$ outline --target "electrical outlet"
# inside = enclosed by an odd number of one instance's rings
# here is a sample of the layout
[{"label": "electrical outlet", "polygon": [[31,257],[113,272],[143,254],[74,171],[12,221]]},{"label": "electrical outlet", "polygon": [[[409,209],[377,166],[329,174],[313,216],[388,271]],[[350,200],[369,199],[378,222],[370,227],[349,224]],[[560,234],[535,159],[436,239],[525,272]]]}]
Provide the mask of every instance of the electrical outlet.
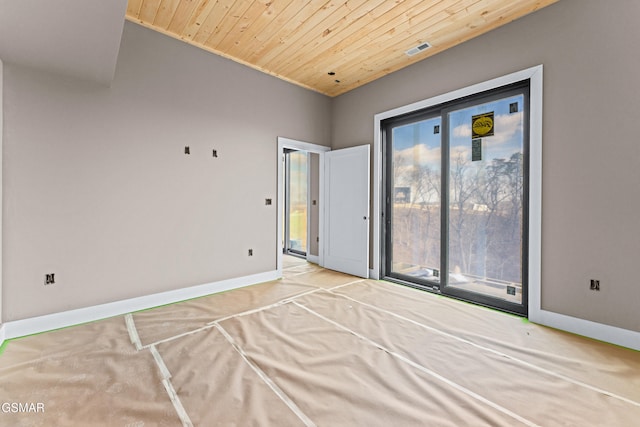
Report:
[{"label": "electrical outlet", "polygon": [[189,146],[185,146],[184,149],[184,154],[190,154],[190,148]]},{"label": "electrical outlet", "polygon": [[590,282],[590,290],[600,291],[600,281],[595,279],[591,279]]},{"label": "electrical outlet", "polygon": [[265,205],[272,205],[272,199],[268,198],[266,199],[265,200]]},{"label": "electrical outlet", "polygon": [[45,274],[45,286],[48,285],[54,284],[55,282],[55,274],[53,273],[49,273],[51,274]]},{"label": "electrical outlet", "polygon": [[253,256],[253,249],[249,249],[248,252],[248,256]]},{"label": "electrical outlet", "polygon": [[212,152],[213,157],[216,158],[218,157],[218,154],[216,149],[213,149]]}]

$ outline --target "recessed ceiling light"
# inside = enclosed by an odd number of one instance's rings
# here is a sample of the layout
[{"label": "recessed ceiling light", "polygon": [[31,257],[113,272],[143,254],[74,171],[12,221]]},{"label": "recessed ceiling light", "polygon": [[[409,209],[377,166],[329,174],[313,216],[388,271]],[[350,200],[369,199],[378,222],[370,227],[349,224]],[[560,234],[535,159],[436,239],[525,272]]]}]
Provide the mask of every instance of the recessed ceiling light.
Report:
[{"label": "recessed ceiling light", "polygon": [[427,42],[425,42],[406,51],[405,54],[408,56],[413,56],[420,52],[421,52],[431,47],[431,45]]}]

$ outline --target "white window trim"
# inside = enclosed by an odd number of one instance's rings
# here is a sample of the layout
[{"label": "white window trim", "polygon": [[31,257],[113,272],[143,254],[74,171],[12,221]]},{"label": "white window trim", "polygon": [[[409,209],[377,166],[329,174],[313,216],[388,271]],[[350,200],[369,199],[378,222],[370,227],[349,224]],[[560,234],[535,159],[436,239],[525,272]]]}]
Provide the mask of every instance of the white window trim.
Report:
[{"label": "white window trim", "polygon": [[[533,305],[540,304],[539,297],[540,278],[541,196],[542,100],[542,64],[534,67],[424,100],[374,115],[374,161],[373,210],[379,214],[374,216],[373,253],[374,251],[372,277],[379,278],[380,268],[380,236],[382,172],[382,137],[381,122],[386,119],[413,112],[458,99],[463,97],[498,88],[507,85],[529,79],[530,83],[530,178],[529,199],[530,203],[529,222],[529,290],[530,295],[529,308]],[[538,302],[532,301],[534,294],[538,295]]]}]

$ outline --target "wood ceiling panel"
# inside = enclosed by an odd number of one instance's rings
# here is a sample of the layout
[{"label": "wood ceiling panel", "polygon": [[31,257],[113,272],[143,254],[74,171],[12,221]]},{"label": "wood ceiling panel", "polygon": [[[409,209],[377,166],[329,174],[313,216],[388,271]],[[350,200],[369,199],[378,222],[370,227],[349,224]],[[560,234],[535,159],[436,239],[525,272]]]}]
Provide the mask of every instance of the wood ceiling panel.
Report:
[{"label": "wood ceiling panel", "polygon": [[299,0],[285,0],[278,2],[270,3],[252,25],[250,31],[245,31],[228,50],[229,55],[245,58],[248,62],[251,56],[263,50],[264,44],[269,40],[273,39],[278,30],[287,22],[292,19],[299,10],[300,3]]},{"label": "wood ceiling panel", "polygon": [[205,46],[206,41],[211,37],[213,33],[217,31],[219,25],[225,18],[236,0],[220,0],[210,4],[214,8],[209,11],[202,10],[200,18],[203,20],[199,29],[193,37],[192,42],[197,46]]},{"label": "wood ceiling panel", "polygon": [[227,52],[229,45],[233,45],[233,42],[241,36],[243,31],[254,20],[257,13],[256,9],[264,9],[265,5],[259,0],[254,1],[238,1],[233,4],[229,10],[225,18],[218,24],[218,28],[209,38],[204,44],[213,49]]},{"label": "wood ceiling panel", "polygon": [[[363,79],[362,71],[372,72],[381,71],[386,75],[390,69],[395,69],[397,65],[405,66],[421,60],[442,50],[442,46],[433,35],[442,28],[447,28],[452,34],[456,31],[463,17],[474,11],[475,7],[482,4],[482,0],[463,0],[456,2],[450,2],[441,8],[433,8],[418,16],[413,20],[420,23],[414,25],[409,22],[405,22],[398,25],[395,32],[389,37],[384,36],[371,41],[371,45],[377,46],[376,50],[369,50],[369,55],[362,55],[362,61],[353,61],[354,55],[347,55],[349,62],[344,65],[344,73],[348,76],[356,75]],[[412,57],[408,57],[404,52],[424,42],[429,42],[432,47]]]},{"label": "wood ceiling panel", "polygon": [[[217,11],[222,10],[226,13],[233,3],[233,1],[229,1],[220,9],[220,2],[213,0],[204,0],[196,7],[182,33],[182,38],[186,40],[193,40],[201,30],[204,23],[206,22],[213,12],[214,8],[218,7]],[[210,36],[203,37],[204,42]]]},{"label": "wood ceiling panel", "polygon": [[294,50],[293,55],[288,55],[285,61],[281,61],[277,66],[275,64],[270,67],[280,73],[293,76],[300,68],[310,63],[315,63],[314,58],[322,55],[330,54],[335,50],[335,46],[354,34],[357,34],[368,29],[375,28],[376,12],[380,14],[388,13],[395,5],[395,3],[383,0],[376,2],[367,2],[354,11],[350,16],[351,20],[342,19],[334,25],[325,29],[320,37],[316,36],[305,41],[305,44]]},{"label": "wood ceiling panel", "polygon": [[257,50],[253,52],[248,52],[248,56],[244,56],[249,63],[257,64],[258,59],[267,59],[279,53],[276,49],[283,47],[291,40],[299,29],[311,15],[327,3],[327,0],[311,0],[302,6],[297,2],[292,3],[283,14],[282,26],[274,26],[270,25],[265,32],[260,38],[265,40],[265,43]]},{"label": "wood ceiling panel", "polygon": [[[276,59],[273,63],[267,64],[267,67],[277,70],[284,74],[288,74],[297,68],[302,58],[310,56],[333,46],[346,36],[349,29],[353,27],[353,31],[366,25],[368,14],[375,8],[385,4],[385,0],[365,1],[345,3],[327,18],[305,33],[305,37],[299,39],[296,44],[292,45],[292,52],[287,51],[285,57]],[[386,11],[391,10],[389,6],[395,4],[386,0]],[[369,24],[373,21],[369,18]]]},{"label": "wood ceiling panel", "polygon": [[157,13],[161,4],[161,0],[144,0],[141,7],[138,17],[142,20],[149,22],[154,22]]},{"label": "wood ceiling panel", "polygon": [[260,31],[258,22],[260,18],[271,11],[273,6],[275,10],[274,3],[264,0],[254,0],[236,21],[232,28],[225,36],[220,39],[216,45],[208,44],[211,47],[218,50],[224,50],[227,54],[242,57],[236,50],[241,43],[249,39],[253,39]]},{"label": "wood ceiling panel", "polygon": [[[184,39],[183,31],[187,25],[197,7],[203,3],[208,3],[208,0],[181,0],[178,5],[170,23],[166,30]],[[140,20],[143,22],[149,22],[147,21]]]},{"label": "wood ceiling panel", "polygon": [[[127,19],[301,86],[332,96],[336,96],[447,49],[558,1],[553,0],[273,0],[128,0]],[[404,52],[426,41],[433,46],[411,58]],[[336,72],[333,76],[327,75],[329,71]]]},{"label": "wood ceiling panel", "polygon": [[[333,87],[340,87],[333,84],[335,79],[340,79],[340,86],[346,86],[365,78],[367,74],[377,70],[367,69],[365,63],[374,61],[377,56],[388,62],[387,67],[382,67],[382,71],[397,62],[407,65],[422,59],[427,52],[423,52],[419,57],[410,58],[405,55],[405,51],[428,40],[428,32],[439,25],[444,25],[451,17],[481,0],[444,0],[432,5],[428,2],[422,2],[422,9],[418,6],[388,22],[387,25],[379,25],[376,30],[369,32],[360,32],[351,37],[327,55],[317,58],[298,74],[292,74],[293,78],[309,80],[313,85],[321,85],[326,89],[327,81]],[[330,70],[336,72],[336,76],[330,80],[321,74],[324,69],[324,74]]]},{"label": "wood ceiling panel", "polygon": [[126,14],[127,18],[131,19],[135,19],[138,18],[139,14],[143,1],[144,0],[129,0],[128,2]]},{"label": "wood ceiling panel", "polygon": [[163,29],[167,29],[172,20],[175,13],[181,0],[162,0],[160,6],[154,19],[151,23],[155,26]]},{"label": "wood ceiling panel", "polygon": [[[305,45],[309,39],[316,37],[321,37],[325,29],[337,21],[341,15],[337,12],[348,13],[349,11],[345,3],[338,1],[330,1],[318,10],[314,11],[309,15],[308,11],[302,22],[298,24],[288,33],[281,33],[281,43],[276,47],[259,58],[254,62],[260,66],[268,69],[279,64],[283,59],[292,54]],[[358,0],[362,2],[367,0]]]},{"label": "wood ceiling panel", "polygon": [[[336,76],[341,80],[339,84],[321,84],[314,80],[308,81],[310,85],[322,87],[324,93],[334,96],[345,92],[424,59],[463,42],[507,23],[539,8],[555,2],[555,0],[548,0],[532,2],[527,6],[503,3],[502,7],[491,11],[484,7],[486,2],[481,0],[469,5],[447,19],[435,22],[423,30],[434,31],[431,35],[427,34],[426,41],[433,44],[431,48],[412,57],[408,57],[404,54],[406,50],[419,44],[425,40],[415,38],[415,28],[412,28],[399,37],[399,41],[392,40],[391,44],[374,42],[373,45],[380,46],[376,54],[371,56],[361,55],[362,60],[350,60]],[[478,19],[486,19],[498,16],[496,21],[478,25]],[[353,54],[346,57],[354,58],[359,55]],[[505,22],[505,16],[510,16],[509,20]],[[504,15],[505,11],[513,14]],[[519,12],[518,17],[512,12]]]}]

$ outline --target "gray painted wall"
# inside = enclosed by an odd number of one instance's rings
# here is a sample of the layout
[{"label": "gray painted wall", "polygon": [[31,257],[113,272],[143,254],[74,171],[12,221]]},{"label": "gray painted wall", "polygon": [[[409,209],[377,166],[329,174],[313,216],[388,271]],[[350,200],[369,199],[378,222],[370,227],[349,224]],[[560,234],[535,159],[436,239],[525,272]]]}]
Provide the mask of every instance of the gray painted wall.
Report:
[{"label": "gray painted wall", "polygon": [[[115,79],[109,88],[4,63],[4,221],[3,322],[268,271],[276,270],[276,204],[265,206],[265,198],[276,198],[277,135],[325,145],[330,144],[330,99],[127,22],[124,30]],[[45,273],[55,273],[56,284],[44,287]],[[247,257],[248,248],[254,249],[254,257]],[[191,154],[184,155],[184,147],[189,145]],[[211,156],[216,148],[219,158]]]},{"label": "gray painted wall", "polygon": [[[640,57],[635,51],[640,35],[637,19],[640,14],[640,2],[633,0],[606,2],[599,0],[563,0],[542,10],[459,46],[334,99],[332,113],[332,146],[336,148],[372,143],[374,114],[540,64],[544,64],[542,288],[542,309],[640,332],[640,294],[638,258],[640,251],[640,228],[637,223],[640,206],[640,145],[638,141],[638,112],[640,108]],[[601,279],[601,292],[589,291],[589,278]]]}]

